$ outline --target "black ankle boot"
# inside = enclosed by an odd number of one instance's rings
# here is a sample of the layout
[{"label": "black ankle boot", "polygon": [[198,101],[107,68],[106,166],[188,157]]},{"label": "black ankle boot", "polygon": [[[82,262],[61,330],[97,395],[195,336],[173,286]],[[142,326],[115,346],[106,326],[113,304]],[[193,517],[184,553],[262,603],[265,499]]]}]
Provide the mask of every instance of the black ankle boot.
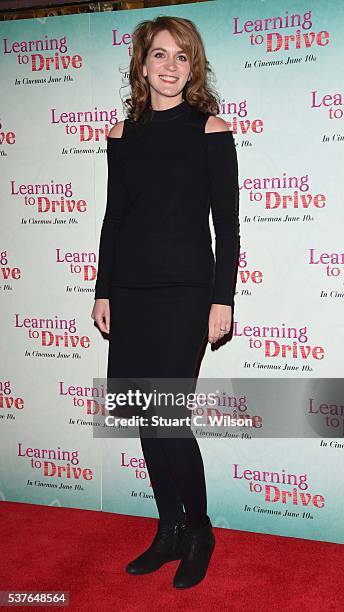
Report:
[{"label": "black ankle boot", "polygon": [[159,520],[157,532],[150,547],[138,557],[126,566],[126,572],[133,574],[144,574],[152,572],[160,568],[165,563],[169,561],[181,559],[182,551],[183,533],[186,527],[186,522],[185,518],[173,524],[164,522]]},{"label": "black ankle boot", "polygon": [[206,523],[201,526],[196,526],[191,523],[187,524],[183,531],[184,533],[184,539],[182,543],[183,550],[180,564],[174,577],[173,584],[174,588],[187,588],[195,585],[201,581],[205,577],[210,560],[215,544],[215,538],[212,530],[212,526],[209,517],[206,515]]}]

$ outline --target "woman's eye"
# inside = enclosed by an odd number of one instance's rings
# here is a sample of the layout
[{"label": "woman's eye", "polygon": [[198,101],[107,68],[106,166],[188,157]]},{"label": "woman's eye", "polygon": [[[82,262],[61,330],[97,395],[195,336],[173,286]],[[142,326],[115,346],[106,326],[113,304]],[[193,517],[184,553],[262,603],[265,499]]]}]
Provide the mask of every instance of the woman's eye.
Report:
[{"label": "woman's eye", "polygon": [[[187,57],[184,55],[179,55],[178,57],[183,59],[183,61],[187,61]],[[163,55],[163,53],[162,52],[158,52],[156,53],[155,53],[154,57],[157,57]]]}]

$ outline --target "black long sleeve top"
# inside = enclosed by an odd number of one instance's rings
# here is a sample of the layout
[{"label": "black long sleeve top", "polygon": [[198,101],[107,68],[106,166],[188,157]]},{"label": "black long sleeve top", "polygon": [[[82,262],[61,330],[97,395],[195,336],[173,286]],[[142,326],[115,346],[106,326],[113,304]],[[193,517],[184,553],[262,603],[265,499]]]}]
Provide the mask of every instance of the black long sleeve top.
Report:
[{"label": "black long sleeve top", "polygon": [[[233,305],[240,247],[238,167],[236,149],[232,131],[205,132],[205,125],[210,113],[199,112],[184,99],[178,106],[157,112],[147,108],[140,123],[136,123],[125,118],[122,138],[107,138],[107,162],[108,166],[107,203],[100,236],[97,279],[95,289],[95,298],[110,298],[112,286],[142,287],[176,285],[213,286],[212,303]],[[215,260],[213,251],[209,223],[211,209],[215,235]]]}]

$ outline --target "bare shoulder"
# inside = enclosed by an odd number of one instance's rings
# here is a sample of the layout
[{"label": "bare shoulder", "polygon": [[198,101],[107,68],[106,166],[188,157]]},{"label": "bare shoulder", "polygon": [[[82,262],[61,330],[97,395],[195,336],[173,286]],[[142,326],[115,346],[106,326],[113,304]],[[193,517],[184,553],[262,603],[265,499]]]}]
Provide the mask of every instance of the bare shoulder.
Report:
[{"label": "bare shoulder", "polygon": [[228,125],[227,124],[225,120],[218,116],[215,116],[211,115],[208,119],[205,126],[205,133],[216,132],[225,131],[229,131]]},{"label": "bare shoulder", "polygon": [[124,121],[119,121],[121,122],[116,123],[111,129],[108,135],[109,137],[114,138],[121,138],[123,133]]}]

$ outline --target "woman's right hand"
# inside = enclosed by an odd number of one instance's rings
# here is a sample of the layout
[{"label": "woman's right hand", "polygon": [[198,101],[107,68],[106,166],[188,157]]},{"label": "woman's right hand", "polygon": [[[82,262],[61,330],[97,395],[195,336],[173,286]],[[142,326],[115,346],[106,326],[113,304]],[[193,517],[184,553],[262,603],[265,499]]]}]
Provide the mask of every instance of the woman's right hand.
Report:
[{"label": "woman's right hand", "polygon": [[97,324],[102,332],[109,334],[110,328],[110,308],[109,299],[100,298],[95,300],[95,301],[91,315],[91,318],[96,321]]}]

